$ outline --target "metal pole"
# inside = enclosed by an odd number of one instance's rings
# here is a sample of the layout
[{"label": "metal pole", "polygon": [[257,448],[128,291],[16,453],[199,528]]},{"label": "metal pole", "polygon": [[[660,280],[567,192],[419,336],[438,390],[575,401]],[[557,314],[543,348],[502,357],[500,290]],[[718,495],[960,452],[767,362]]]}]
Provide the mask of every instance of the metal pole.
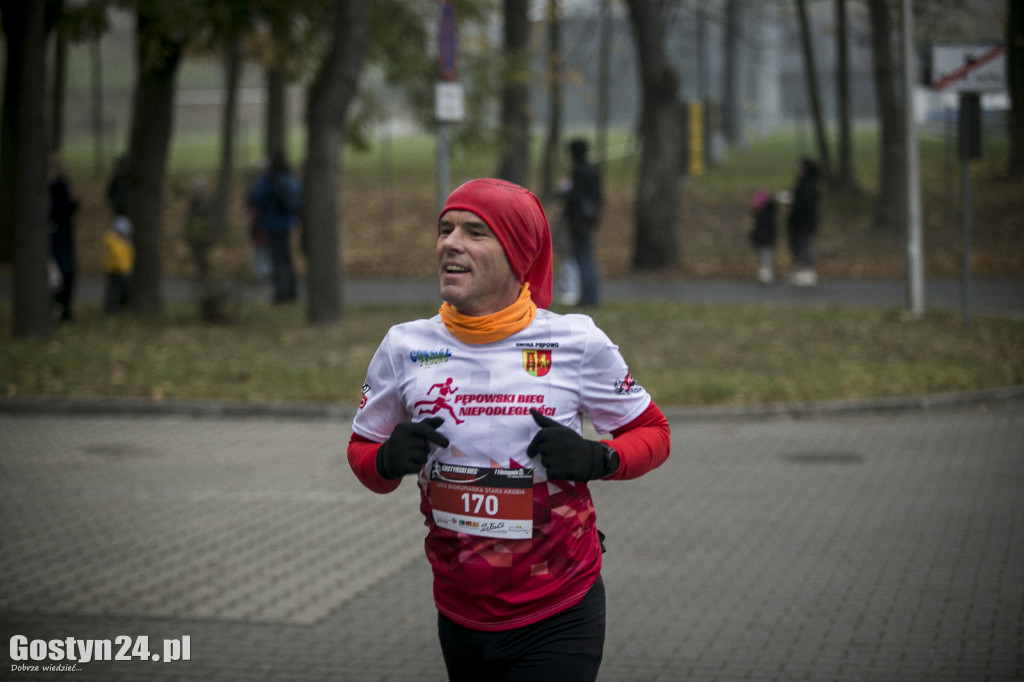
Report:
[{"label": "metal pole", "polygon": [[971,160],[981,156],[981,117],[980,94],[971,92],[961,92],[959,103],[959,148],[961,161],[962,213],[962,294],[961,298],[962,310],[962,327],[967,330],[970,326],[972,229]]},{"label": "metal pole", "polygon": [[449,159],[450,154],[449,147],[449,124],[446,122],[438,122],[438,208],[443,207],[449,193],[450,180]]},{"label": "metal pole", "polygon": [[963,329],[969,329],[971,325],[970,301],[971,295],[971,263],[970,259],[972,247],[972,204],[970,159],[965,157],[962,162],[961,177],[962,201],[962,280],[961,287],[962,291],[961,302],[962,324]]},{"label": "metal pole", "polygon": [[[438,30],[438,72],[439,80],[435,88],[435,110],[438,126],[438,208],[443,207],[449,193],[450,177],[449,163],[450,155],[449,124],[453,121],[461,120],[462,111],[452,112],[441,106],[442,87],[456,82],[458,67],[458,43],[457,24],[453,0],[440,0],[440,20]],[[461,110],[461,89],[457,93],[459,106]],[[458,115],[453,119],[453,112]]]},{"label": "metal pole", "polygon": [[914,107],[913,65],[913,19],[911,5],[911,0],[902,0],[903,36],[903,73],[905,120],[905,128],[907,143],[907,174],[908,178],[907,215],[907,252],[909,312],[912,319],[918,319],[924,315],[924,289],[920,184],[920,167]]},{"label": "metal pole", "polygon": [[394,174],[392,134],[392,122],[389,120],[382,125],[380,139],[381,186],[382,212],[382,238],[381,242],[384,252],[388,253],[393,248],[394,200]]}]

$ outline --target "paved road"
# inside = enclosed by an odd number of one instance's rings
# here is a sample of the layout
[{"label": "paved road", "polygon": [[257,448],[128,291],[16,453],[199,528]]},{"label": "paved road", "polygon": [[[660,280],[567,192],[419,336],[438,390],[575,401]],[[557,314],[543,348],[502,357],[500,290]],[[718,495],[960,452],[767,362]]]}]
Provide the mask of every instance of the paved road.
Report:
[{"label": "paved road", "polygon": [[[609,591],[609,626],[602,680],[1022,680],[1024,674],[1024,401],[1019,390],[964,401],[955,396],[775,410],[671,410],[674,455],[662,469],[638,482],[594,484],[601,526],[610,537],[604,572]],[[343,454],[351,416],[344,407],[310,410],[212,404],[0,400],[0,640],[111,640],[147,637],[150,651],[165,657],[188,636],[190,661],[58,661],[76,667],[72,680],[443,680],[415,489],[407,483],[395,494],[379,497],[363,490],[350,474]],[[607,299],[674,298],[702,303],[765,303],[775,305],[906,306],[902,282],[825,282],[813,290],[744,281],[608,281]],[[435,300],[433,281],[348,282],[348,300],[375,303]],[[978,281],[972,289],[972,312],[1024,318],[1024,283]],[[954,281],[928,283],[928,308],[961,310],[960,288]],[[66,673],[22,672],[11,666],[49,663],[11,660],[10,649],[0,671],[4,679],[58,679]],[[168,282],[168,299],[188,296],[188,284]],[[99,300],[100,283],[85,281],[81,298]],[[2,280],[0,298],[10,297],[9,280]],[[268,296],[259,288],[242,295]]]},{"label": "paved road", "polygon": [[[610,620],[602,680],[1022,680],[1024,671],[1024,400],[1010,398],[978,403],[954,401],[925,409],[822,413],[817,416],[704,416],[672,411],[673,454],[666,466],[638,481],[594,484],[600,525],[610,538],[605,564]],[[415,489],[408,481],[393,495],[377,496],[359,487],[343,458],[351,414],[314,418],[120,414],[0,413],[0,630],[1,638],[111,640],[148,636],[151,653],[174,654],[170,641],[188,637],[190,661],[79,661],[71,680],[443,680]],[[3,679],[57,679],[61,674],[16,672],[8,650],[1,670]]]}]

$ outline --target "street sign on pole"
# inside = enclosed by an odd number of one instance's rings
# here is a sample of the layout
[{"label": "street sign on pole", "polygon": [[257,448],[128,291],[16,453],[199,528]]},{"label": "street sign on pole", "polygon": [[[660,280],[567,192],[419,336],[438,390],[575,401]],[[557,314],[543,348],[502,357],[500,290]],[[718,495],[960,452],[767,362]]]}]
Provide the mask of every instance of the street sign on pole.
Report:
[{"label": "street sign on pole", "polygon": [[458,40],[456,19],[454,6],[452,0],[443,0],[441,10],[439,34],[439,52],[438,65],[440,78],[444,81],[453,81],[457,78],[458,64]]},{"label": "street sign on pole", "polygon": [[438,122],[447,123],[453,123],[462,122],[465,118],[465,107],[464,92],[461,83],[455,82],[437,82],[435,86],[435,117]]},{"label": "street sign on pole", "polygon": [[1001,45],[939,45],[932,48],[932,86],[936,91],[981,93],[988,92],[1001,92],[1006,90],[1006,64],[1005,47]]},{"label": "street sign on pole", "polygon": [[1003,45],[944,45],[934,47],[932,53],[932,86],[935,90],[959,93],[959,111],[958,142],[961,167],[962,234],[961,301],[962,326],[969,329],[971,322],[971,259],[973,222],[970,161],[982,157],[982,121],[981,94],[989,92],[1002,92],[1006,90],[1006,51]]},{"label": "street sign on pole", "polygon": [[439,80],[435,88],[435,116],[438,127],[438,203],[442,206],[447,197],[450,180],[449,157],[449,124],[463,120],[465,115],[463,90],[460,84],[456,82],[458,67],[458,44],[457,25],[453,0],[441,0],[441,7],[438,34],[438,72]]}]

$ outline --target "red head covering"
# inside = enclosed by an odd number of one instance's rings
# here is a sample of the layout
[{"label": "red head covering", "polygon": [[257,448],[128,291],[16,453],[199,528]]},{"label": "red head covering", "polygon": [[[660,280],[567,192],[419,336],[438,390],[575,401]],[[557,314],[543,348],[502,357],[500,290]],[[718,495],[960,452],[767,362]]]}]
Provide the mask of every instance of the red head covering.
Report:
[{"label": "red head covering", "polygon": [[552,299],[552,251],[550,229],[540,201],[532,192],[516,184],[498,179],[476,179],[463,184],[450,194],[438,218],[450,210],[463,210],[471,212],[483,220],[494,233],[502,246],[514,273],[520,281],[529,283],[532,301],[540,308],[548,308]]},{"label": "red head covering", "polygon": [[770,191],[764,188],[758,188],[751,197],[751,205],[754,210],[759,211],[765,207],[772,199],[772,195]]}]

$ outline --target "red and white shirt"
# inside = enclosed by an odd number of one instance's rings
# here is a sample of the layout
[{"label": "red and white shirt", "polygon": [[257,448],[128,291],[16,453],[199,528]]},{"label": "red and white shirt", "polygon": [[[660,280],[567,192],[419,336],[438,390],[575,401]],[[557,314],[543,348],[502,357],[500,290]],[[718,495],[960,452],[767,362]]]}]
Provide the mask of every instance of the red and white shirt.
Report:
[{"label": "red and white shirt", "polygon": [[437,416],[445,420],[438,430],[450,440],[448,448],[435,447],[418,478],[427,533],[426,552],[433,569],[435,603],[441,613],[464,626],[484,630],[504,630],[531,624],[574,605],[585,595],[600,573],[601,557],[593,502],[586,483],[549,479],[539,458],[530,458],[525,450],[539,429],[530,414],[531,407],[580,433],[584,413],[599,433],[614,432],[641,416],[652,405],[649,394],[633,380],[618,349],[588,316],[559,315],[540,308],[530,326],[500,341],[479,345],[462,343],[450,334],[439,317],[396,325],[389,331],[370,363],[353,429],[357,436],[379,443],[388,439],[397,423]]}]

